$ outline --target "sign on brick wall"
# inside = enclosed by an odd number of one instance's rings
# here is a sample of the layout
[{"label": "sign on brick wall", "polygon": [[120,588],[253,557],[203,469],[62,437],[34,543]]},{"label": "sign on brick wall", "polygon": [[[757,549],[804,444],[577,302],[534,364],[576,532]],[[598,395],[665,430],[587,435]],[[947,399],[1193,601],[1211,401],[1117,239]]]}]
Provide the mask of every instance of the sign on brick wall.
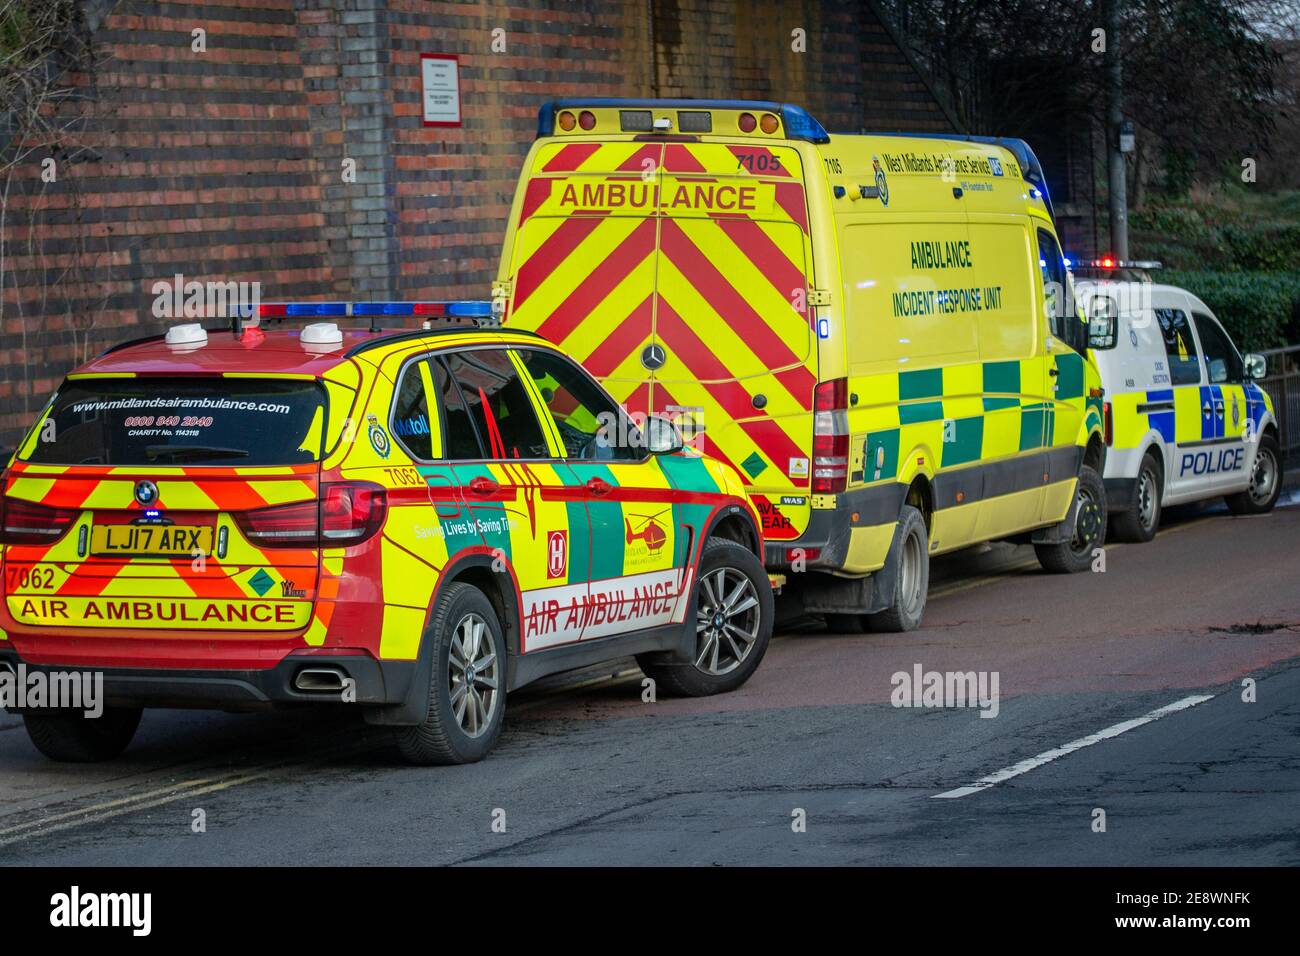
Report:
[{"label": "sign on brick wall", "polygon": [[425,53],[421,55],[423,102],[423,118],[425,126],[446,126],[457,127],[461,125],[459,78],[459,64],[457,55]]}]

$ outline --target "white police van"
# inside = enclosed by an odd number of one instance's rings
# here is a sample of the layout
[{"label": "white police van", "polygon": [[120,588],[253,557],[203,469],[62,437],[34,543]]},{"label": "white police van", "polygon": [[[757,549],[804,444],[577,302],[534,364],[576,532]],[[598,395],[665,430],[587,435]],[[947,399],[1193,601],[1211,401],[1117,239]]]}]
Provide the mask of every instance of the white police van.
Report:
[{"label": "white police van", "polygon": [[1234,514],[1260,514],[1272,509],[1280,493],[1283,475],[1277,425],[1271,400],[1255,381],[1265,374],[1265,358],[1252,353],[1242,357],[1208,305],[1184,289],[1142,281],[1082,281],[1076,283],[1076,294],[1090,323],[1090,347],[1103,379],[1108,447],[1103,476],[1115,539],[1148,542],[1158,529],[1162,507],[1222,496]]}]

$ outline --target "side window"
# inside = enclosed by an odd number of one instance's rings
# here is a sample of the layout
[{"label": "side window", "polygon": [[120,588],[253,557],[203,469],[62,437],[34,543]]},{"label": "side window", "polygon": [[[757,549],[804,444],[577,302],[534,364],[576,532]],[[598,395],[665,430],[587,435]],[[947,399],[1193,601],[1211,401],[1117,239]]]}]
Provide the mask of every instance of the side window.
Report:
[{"label": "side window", "polygon": [[431,420],[426,385],[430,382],[427,362],[419,361],[408,364],[403,371],[397,390],[390,423],[390,430],[395,439],[412,458],[419,460],[428,460],[433,457]]},{"label": "side window", "polygon": [[[530,397],[507,352],[501,349],[479,349],[453,353],[445,357],[446,366],[459,390],[465,408],[479,440],[486,447],[489,459],[537,459],[550,457],[550,452]],[[454,426],[449,421],[448,432]]]},{"label": "side window", "polygon": [[1038,229],[1037,234],[1041,269],[1044,287],[1044,298],[1052,334],[1066,342],[1073,343],[1077,338],[1068,334],[1064,323],[1066,319],[1075,320],[1069,299],[1066,271],[1062,254],[1054,237],[1047,230]]},{"label": "side window", "polygon": [[1194,313],[1194,320],[1204,354],[1210,383],[1215,384],[1244,381],[1243,364],[1236,349],[1217,321],[1199,313]]},{"label": "side window", "polygon": [[640,461],[644,456],[640,433],[620,406],[575,363],[553,352],[537,350],[517,350],[542,397],[543,401],[562,438],[567,456],[576,459],[611,461]]},{"label": "side window", "polygon": [[442,415],[443,458],[447,460],[481,460],[487,458],[486,445],[480,441],[479,435],[460,390],[443,360],[439,358],[432,361],[434,388]]},{"label": "side window", "polygon": [[1153,311],[1160,327],[1169,363],[1171,383],[1175,385],[1192,385],[1200,383],[1200,371],[1197,350],[1187,313],[1177,309],[1157,308]]}]

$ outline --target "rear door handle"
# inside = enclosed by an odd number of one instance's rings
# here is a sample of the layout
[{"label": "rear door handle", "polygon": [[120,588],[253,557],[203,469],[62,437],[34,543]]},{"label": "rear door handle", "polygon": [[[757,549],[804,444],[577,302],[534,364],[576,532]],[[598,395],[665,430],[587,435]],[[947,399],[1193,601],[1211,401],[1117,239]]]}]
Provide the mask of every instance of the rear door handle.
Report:
[{"label": "rear door handle", "polygon": [[472,493],[481,496],[489,496],[494,494],[500,490],[500,485],[494,480],[485,476],[480,475],[472,479],[469,483],[469,488]]},{"label": "rear door handle", "polygon": [[603,496],[608,494],[613,490],[613,486],[603,479],[596,477],[592,477],[586,484],[586,488],[592,495]]},{"label": "rear door handle", "polygon": [[1058,377],[1060,373],[1058,367],[1053,367],[1049,369],[1048,374],[1053,377]]}]

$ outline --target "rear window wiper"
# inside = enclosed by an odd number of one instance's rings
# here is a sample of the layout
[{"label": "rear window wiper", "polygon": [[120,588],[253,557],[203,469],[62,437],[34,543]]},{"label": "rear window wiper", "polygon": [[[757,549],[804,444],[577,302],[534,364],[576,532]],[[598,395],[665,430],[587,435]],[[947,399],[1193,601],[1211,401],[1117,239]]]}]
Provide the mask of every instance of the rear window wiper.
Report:
[{"label": "rear window wiper", "polygon": [[145,450],[146,457],[151,461],[166,457],[176,460],[194,460],[220,458],[249,458],[249,452],[243,449],[213,446],[168,444],[168,445],[148,445]]}]

